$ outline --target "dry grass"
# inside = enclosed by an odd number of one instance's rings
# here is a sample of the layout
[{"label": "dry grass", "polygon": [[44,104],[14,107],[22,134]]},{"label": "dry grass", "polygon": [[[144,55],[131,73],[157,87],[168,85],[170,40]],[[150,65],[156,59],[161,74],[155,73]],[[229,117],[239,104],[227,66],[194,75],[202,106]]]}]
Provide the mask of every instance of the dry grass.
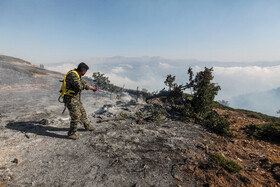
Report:
[{"label": "dry grass", "polygon": [[30,63],[29,65],[27,62],[12,62],[10,63],[16,65],[21,66],[25,66],[38,67],[35,65]]},{"label": "dry grass", "polygon": [[280,163],[280,157],[272,156],[271,156],[267,158],[270,163]]},{"label": "dry grass", "polygon": [[245,138],[247,135],[246,131],[245,133],[245,128],[247,125],[254,124],[259,124],[268,123],[262,119],[260,119],[252,117],[248,117],[247,115],[237,111],[233,111],[229,110],[216,108],[215,111],[217,111],[220,115],[224,116],[228,116],[227,117],[231,123],[230,127],[233,132],[234,135]]}]

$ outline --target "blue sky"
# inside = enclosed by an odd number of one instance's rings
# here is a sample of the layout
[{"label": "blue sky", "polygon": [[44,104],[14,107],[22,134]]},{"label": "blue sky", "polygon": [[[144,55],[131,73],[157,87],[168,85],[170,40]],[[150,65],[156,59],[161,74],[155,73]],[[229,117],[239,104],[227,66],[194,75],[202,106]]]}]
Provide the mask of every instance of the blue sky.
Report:
[{"label": "blue sky", "polygon": [[233,0],[229,1],[221,0],[0,0],[0,54],[18,57],[37,63],[43,63],[78,60],[95,57],[125,56],[129,57],[138,56],[160,56],[164,58],[179,59],[215,60],[220,61],[275,61],[280,60],[280,0]]}]

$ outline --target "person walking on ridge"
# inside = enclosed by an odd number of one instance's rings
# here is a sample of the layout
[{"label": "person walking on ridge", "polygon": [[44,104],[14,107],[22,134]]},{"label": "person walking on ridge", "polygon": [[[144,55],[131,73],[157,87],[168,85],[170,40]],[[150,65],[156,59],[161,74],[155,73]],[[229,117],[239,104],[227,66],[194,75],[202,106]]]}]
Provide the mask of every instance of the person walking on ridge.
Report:
[{"label": "person walking on ridge", "polygon": [[69,111],[70,117],[71,117],[70,128],[68,132],[68,138],[73,139],[75,140],[79,138],[77,134],[76,135],[79,121],[83,124],[86,131],[92,131],[94,130],[93,126],[91,126],[87,118],[87,115],[82,103],[81,102],[81,91],[85,89],[87,90],[91,90],[94,92],[98,90],[98,88],[95,88],[90,86],[83,80],[82,76],[84,76],[89,68],[86,64],[82,62],[78,65],[77,69],[72,70],[68,72],[65,76],[61,89],[61,96],[66,107]]}]

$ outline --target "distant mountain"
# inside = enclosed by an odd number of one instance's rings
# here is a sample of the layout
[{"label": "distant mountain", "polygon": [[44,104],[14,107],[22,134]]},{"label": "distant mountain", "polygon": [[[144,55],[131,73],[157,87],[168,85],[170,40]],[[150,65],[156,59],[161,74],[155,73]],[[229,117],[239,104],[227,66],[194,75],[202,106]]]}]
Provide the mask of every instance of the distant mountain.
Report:
[{"label": "distant mountain", "polygon": [[231,107],[244,109],[251,110],[263,113],[270,115],[277,116],[276,110],[277,112],[280,108],[280,87],[278,88],[263,92],[252,93],[235,97],[234,97],[229,101]]}]

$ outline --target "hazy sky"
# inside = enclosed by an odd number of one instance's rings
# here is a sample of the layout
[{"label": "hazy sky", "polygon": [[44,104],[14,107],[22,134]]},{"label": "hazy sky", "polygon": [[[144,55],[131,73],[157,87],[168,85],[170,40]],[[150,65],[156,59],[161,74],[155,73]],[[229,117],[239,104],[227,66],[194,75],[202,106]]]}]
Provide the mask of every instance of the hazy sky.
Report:
[{"label": "hazy sky", "polygon": [[275,0],[0,0],[0,54],[18,57],[36,63],[43,63],[76,60],[94,57],[127,56],[160,56],[165,58],[178,59],[216,60],[221,61],[267,61],[280,60],[280,0]]}]

